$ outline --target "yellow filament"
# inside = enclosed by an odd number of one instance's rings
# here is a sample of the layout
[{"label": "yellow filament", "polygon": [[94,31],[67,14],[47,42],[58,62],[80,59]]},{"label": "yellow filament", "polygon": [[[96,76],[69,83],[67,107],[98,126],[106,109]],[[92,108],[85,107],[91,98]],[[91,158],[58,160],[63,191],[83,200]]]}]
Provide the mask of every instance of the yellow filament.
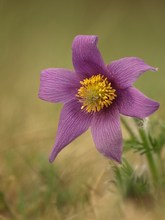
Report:
[{"label": "yellow filament", "polygon": [[87,78],[82,81],[80,81],[81,86],[78,90],[78,92],[76,95],[76,96],[82,104],[81,110],[82,109],[83,109],[87,111],[88,113],[93,112],[98,112],[105,107],[107,108],[107,107],[111,105],[113,101],[117,96],[115,92],[116,92],[116,90],[112,88],[111,84],[106,77],[100,74],[96,75],[95,75],[89,78]]}]

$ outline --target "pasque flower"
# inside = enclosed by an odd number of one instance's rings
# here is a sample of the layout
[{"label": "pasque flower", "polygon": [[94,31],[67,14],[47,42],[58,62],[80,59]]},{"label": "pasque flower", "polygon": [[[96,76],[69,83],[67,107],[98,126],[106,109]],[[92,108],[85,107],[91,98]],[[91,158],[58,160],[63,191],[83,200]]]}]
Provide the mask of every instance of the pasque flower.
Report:
[{"label": "pasque flower", "polygon": [[159,106],[159,103],[149,98],[132,86],[138,77],[147,70],[156,71],[157,69],[144,63],[144,60],[134,57],[127,57],[114,61],[107,65],[106,66],[97,47],[97,36],[89,36],[79,35],[73,40],[72,49],[72,58],[74,69],[74,71],[60,68],[52,68],[46,69],[41,72],[40,82],[39,97],[44,100],[55,103],[60,102],[64,104],[61,114],[55,143],[49,159],[52,163],[59,152],[67,145],[76,138],[83,133],[90,127],[95,145],[99,152],[111,159],[121,162],[122,146],[122,135],[120,125],[120,114],[142,119],[148,116],[157,110]]}]

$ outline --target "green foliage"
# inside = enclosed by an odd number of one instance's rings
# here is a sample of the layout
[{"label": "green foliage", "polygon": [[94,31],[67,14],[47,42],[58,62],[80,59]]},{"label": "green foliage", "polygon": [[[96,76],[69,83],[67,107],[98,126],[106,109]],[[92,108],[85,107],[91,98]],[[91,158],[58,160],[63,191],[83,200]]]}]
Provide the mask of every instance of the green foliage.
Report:
[{"label": "green foliage", "polygon": [[122,164],[121,166],[115,165],[112,167],[114,175],[114,181],[113,181],[115,185],[120,192],[122,196],[124,199],[128,199],[141,200],[147,198],[151,196],[151,190],[149,182],[147,177],[144,172],[140,175],[136,172],[128,162],[124,159]]},{"label": "green foliage", "polygon": [[[136,119],[134,119],[138,128],[139,133],[141,133],[139,132],[146,129],[145,134],[146,137],[148,142],[148,147],[146,148],[145,149],[143,139],[142,141],[141,137],[137,136],[137,138],[132,138],[132,137],[124,142],[124,152],[130,151],[130,150],[141,155],[146,154],[149,152],[153,152],[160,155],[164,146],[165,146],[165,123],[161,121],[155,120],[150,121],[148,126],[147,128],[143,128],[143,126],[144,120]],[[124,123],[129,127],[129,126],[124,119]],[[127,128],[128,132],[130,131]]]},{"label": "green foliage", "polygon": [[[14,151],[13,154],[7,156],[6,159],[9,170],[7,171],[9,175],[6,175],[6,184],[1,185],[0,198],[0,215],[8,216],[12,219],[46,219],[42,216],[48,216],[52,219],[58,219],[57,216],[61,219],[65,219],[67,217],[67,213],[70,213],[79,209],[89,204],[89,196],[90,194],[88,188],[84,187],[86,183],[86,179],[82,176],[78,174],[76,179],[76,175],[71,176],[69,171],[64,172],[57,164],[50,164],[47,159],[42,154],[36,155],[34,163],[28,156],[28,154],[24,155],[22,162],[16,163],[16,157],[14,161],[16,151]],[[0,178],[4,181],[5,178]],[[28,160],[23,160],[26,158]],[[25,172],[20,172],[23,170]],[[12,176],[9,174],[12,173]],[[9,159],[13,158],[13,160]]]},{"label": "green foliage", "polygon": [[138,130],[145,130],[146,136],[148,140],[149,144],[148,148],[146,148],[145,149],[144,144],[142,139],[137,137],[137,139],[133,138],[126,140],[124,144],[124,151],[127,151],[132,150],[137,153],[141,154],[141,155],[146,153],[150,151],[151,153],[151,151],[155,153],[160,155],[164,146],[165,146],[165,123],[159,120],[150,120],[148,125],[147,128],[143,128],[142,120],[137,120],[136,118],[136,122],[139,127]]},{"label": "green foliage", "polygon": [[49,202],[53,202],[55,206],[59,209],[64,210],[71,205],[75,206],[75,208],[77,204],[85,203],[83,202],[88,202],[88,195],[85,190],[81,185],[77,186],[76,185],[76,180],[74,184],[69,177],[65,176],[65,178],[60,176],[60,172],[56,166],[51,165],[46,162],[45,164],[44,162],[44,166],[41,166],[39,171],[41,183],[45,189],[44,193],[43,194],[44,200],[48,201]]},{"label": "green foliage", "polygon": [[124,150],[123,148],[124,153],[125,153],[131,150],[132,152],[132,149],[135,153],[138,152],[141,154],[145,153],[145,148],[144,150],[143,146],[142,142],[141,142],[136,139],[127,139],[129,140],[125,140],[124,143]]},{"label": "green foliage", "polygon": [[162,151],[165,144],[165,126],[164,122],[157,120],[148,121],[148,119],[140,120],[142,119],[134,119],[135,124],[133,129],[129,123],[124,119],[122,119],[123,124],[127,130],[130,136],[130,138],[124,142],[124,153],[129,152],[127,151],[132,151],[140,156],[143,155],[143,158],[146,158],[148,175],[147,176],[143,174],[139,175],[135,172],[133,167],[125,159],[121,166],[114,166],[113,170],[115,177],[115,181],[114,181],[124,198],[139,198],[143,199],[145,197],[156,197],[157,193],[165,189],[165,172],[164,161]]},{"label": "green foliage", "polygon": [[165,123],[159,120],[159,121],[154,120],[152,121],[151,122],[149,128],[149,139],[152,149],[155,153],[158,153],[160,155],[164,146],[165,146]]}]

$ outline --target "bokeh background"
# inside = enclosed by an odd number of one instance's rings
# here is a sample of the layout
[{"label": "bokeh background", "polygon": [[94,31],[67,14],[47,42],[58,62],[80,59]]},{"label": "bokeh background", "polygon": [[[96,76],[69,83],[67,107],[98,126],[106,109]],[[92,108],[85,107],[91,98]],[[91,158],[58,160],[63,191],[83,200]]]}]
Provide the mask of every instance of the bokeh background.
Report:
[{"label": "bokeh background", "polygon": [[165,83],[165,46],[164,42],[165,36],[165,3],[161,1],[144,0],[134,1],[125,0],[121,1],[117,0],[59,0],[0,0],[0,104],[0,119],[1,123],[0,130],[0,219],[45,219],[73,220],[84,219],[158,219],[163,219],[162,211],[142,210],[130,203],[121,204],[118,193],[112,193],[109,189],[109,181],[111,177],[109,161],[100,155],[96,150],[89,131],[68,146],[58,157],[52,166],[48,162],[48,157],[54,142],[61,105],[48,103],[38,99],[39,78],[41,70],[50,67],[60,67],[72,69],[71,45],[74,37],[79,34],[99,35],[99,48],[106,63],[127,56],[136,56],[144,59],[149,64],[160,68],[156,73],[149,72],[145,74],[134,85],[150,97],[159,101],[162,105],[154,117],[165,118]]}]

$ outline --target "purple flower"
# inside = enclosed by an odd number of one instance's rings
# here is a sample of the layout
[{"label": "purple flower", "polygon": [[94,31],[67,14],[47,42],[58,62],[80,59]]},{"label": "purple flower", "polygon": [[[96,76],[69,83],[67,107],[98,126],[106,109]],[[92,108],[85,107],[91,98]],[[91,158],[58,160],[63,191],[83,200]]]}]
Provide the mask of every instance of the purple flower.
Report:
[{"label": "purple flower", "polygon": [[66,69],[58,68],[50,68],[42,71],[40,82],[39,97],[44,100],[55,103],[60,102],[64,104],[61,114],[55,143],[49,159],[52,163],[59,152],[67,145],[76,138],[83,133],[90,127],[95,144],[99,152],[111,159],[121,162],[122,144],[122,137],[120,125],[120,114],[138,118],[145,118],[157,110],[159,106],[159,103],[147,97],[142,93],[133,87],[132,85],[141,74],[148,70],[155,71],[158,69],[145,64],[143,60],[135,57],[127,57],[114,61],[107,65],[106,66],[97,47],[97,36],[85,36],[81,35],[74,38],[72,48],[72,57],[73,65],[75,70],[71,71]]}]

